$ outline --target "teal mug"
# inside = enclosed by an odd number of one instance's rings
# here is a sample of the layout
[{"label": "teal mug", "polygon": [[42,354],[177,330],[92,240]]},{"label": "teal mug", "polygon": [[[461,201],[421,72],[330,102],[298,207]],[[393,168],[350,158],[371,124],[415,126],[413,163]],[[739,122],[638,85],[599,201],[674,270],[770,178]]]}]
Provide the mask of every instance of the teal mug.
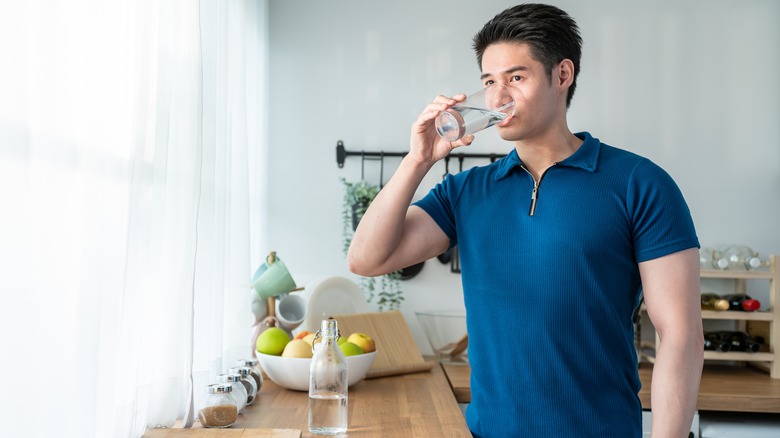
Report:
[{"label": "teal mug", "polygon": [[251,279],[253,288],[261,299],[265,299],[284,294],[297,288],[295,282],[283,262],[277,257],[275,252],[271,251],[267,257],[265,262],[259,267]]}]

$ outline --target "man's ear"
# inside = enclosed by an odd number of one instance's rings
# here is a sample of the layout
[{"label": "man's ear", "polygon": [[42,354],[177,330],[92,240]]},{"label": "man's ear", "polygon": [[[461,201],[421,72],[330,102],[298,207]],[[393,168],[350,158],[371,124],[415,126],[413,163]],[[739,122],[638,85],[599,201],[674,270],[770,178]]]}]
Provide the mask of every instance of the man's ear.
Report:
[{"label": "man's ear", "polygon": [[566,88],[570,87],[574,79],[574,66],[572,61],[568,59],[564,59],[558,64],[556,68],[557,74],[557,79],[558,85]]}]

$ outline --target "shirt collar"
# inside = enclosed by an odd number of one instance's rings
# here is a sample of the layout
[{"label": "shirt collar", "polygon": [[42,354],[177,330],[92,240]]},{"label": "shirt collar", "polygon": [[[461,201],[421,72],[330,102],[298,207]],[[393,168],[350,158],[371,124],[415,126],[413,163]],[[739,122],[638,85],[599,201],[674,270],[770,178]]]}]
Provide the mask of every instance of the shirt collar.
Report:
[{"label": "shirt collar", "polygon": [[[597,167],[601,143],[597,138],[593,137],[587,132],[581,132],[574,135],[583,140],[583,143],[576,152],[557,164],[571,167],[578,167],[583,169],[592,173],[596,171]],[[499,180],[507,176],[514,168],[522,165],[522,161],[520,160],[516,149],[513,149],[507,156],[500,160],[495,178]]]}]

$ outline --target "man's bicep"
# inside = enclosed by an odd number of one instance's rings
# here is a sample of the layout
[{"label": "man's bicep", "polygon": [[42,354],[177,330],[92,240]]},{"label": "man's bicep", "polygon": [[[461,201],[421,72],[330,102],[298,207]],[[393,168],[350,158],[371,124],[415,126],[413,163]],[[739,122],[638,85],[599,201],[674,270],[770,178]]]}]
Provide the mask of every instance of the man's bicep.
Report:
[{"label": "man's bicep", "polygon": [[701,324],[699,270],[699,254],[697,248],[692,248],[643,262],[639,264],[645,303],[650,318],[655,328],[661,333],[667,329],[673,329],[692,325]]},{"label": "man's bicep", "polygon": [[398,249],[392,258],[392,264],[401,268],[435,257],[448,249],[449,245],[449,238],[430,215],[421,208],[413,205],[407,212],[404,229]]}]

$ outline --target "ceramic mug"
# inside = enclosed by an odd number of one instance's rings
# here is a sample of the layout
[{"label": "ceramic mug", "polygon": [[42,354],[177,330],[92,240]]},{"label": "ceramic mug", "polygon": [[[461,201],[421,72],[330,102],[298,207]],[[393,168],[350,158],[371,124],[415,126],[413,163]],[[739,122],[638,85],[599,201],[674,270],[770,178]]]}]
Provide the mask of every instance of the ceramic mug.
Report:
[{"label": "ceramic mug", "polygon": [[279,297],[276,301],[275,315],[280,327],[289,332],[301,325],[305,318],[307,311],[307,303],[305,299],[298,294],[289,293]]},{"label": "ceramic mug", "polygon": [[275,252],[271,251],[267,257],[265,263],[258,268],[252,278],[252,287],[261,299],[265,299],[289,292],[296,288],[295,282],[281,259],[277,257]]}]

